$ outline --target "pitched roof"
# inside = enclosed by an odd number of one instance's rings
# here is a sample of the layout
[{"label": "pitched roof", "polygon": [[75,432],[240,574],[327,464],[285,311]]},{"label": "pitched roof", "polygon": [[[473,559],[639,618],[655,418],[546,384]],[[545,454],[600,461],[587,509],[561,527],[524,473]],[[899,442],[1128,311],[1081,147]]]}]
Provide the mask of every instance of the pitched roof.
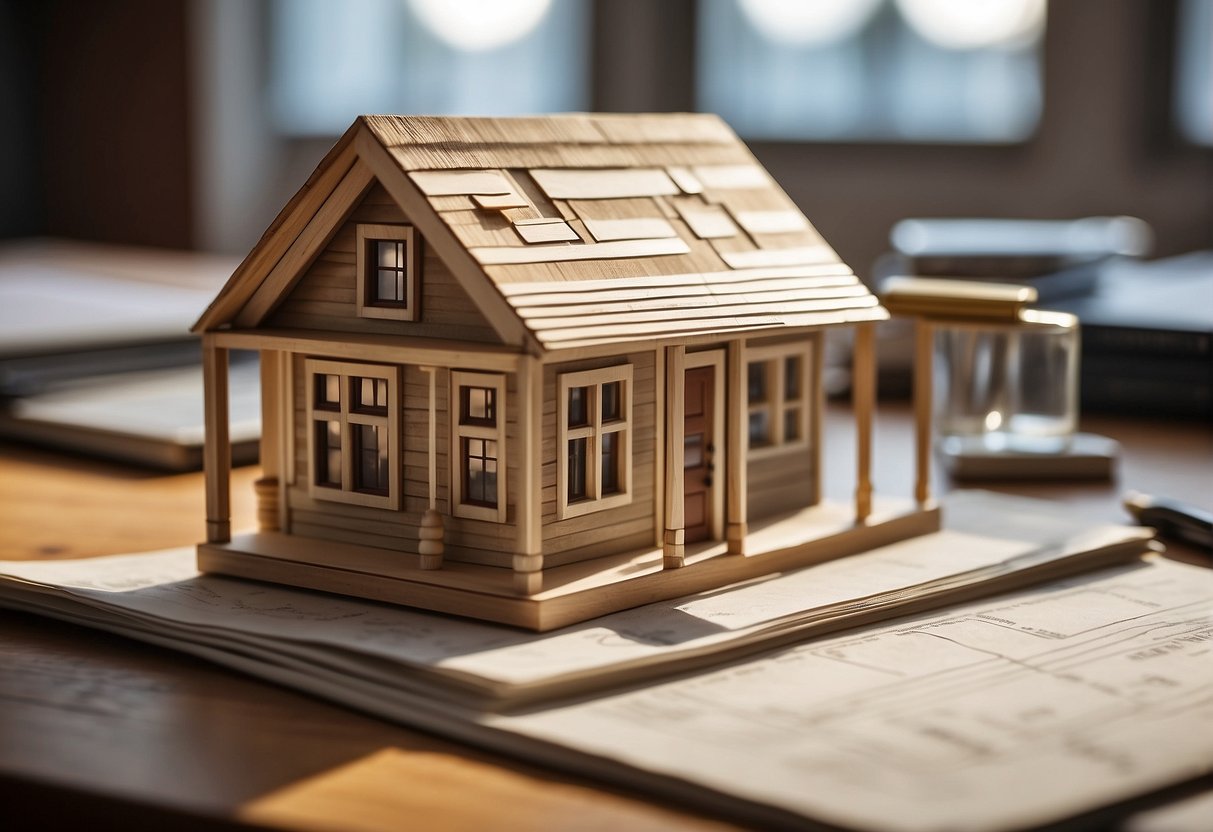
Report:
[{"label": "pitched roof", "polygon": [[[473,296],[493,320],[494,312],[509,315],[518,340],[546,350],[615,342],[877,320],[887,314],[727,126],[715,116],[692,114],[656,115],[570,115],[512,119],[363,116],[338,144],[368,166]],[[265,265],[240,269],[196,328],[209,329],[236,318],[235,311]],[[275,228],[294,227],[287,207],[250,258],[274,241]],[[304,188],[316,190],[325,163]],[[328,161],[342,157],[335,148]]]}]

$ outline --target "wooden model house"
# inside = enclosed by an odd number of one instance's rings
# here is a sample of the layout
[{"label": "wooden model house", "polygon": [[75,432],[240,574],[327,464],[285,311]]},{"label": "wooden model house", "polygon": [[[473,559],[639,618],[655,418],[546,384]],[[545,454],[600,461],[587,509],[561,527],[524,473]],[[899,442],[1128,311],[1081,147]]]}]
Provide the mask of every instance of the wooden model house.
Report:
[{"label": "wooden model house", "polygon": [[[362,116],[280,214],[195,327],[203,335],[207,412],[208,541],[198,547],[200,568],[543,629],[836,556],[935,529],[939,523],[921,472],[917,499],[873,506],[868,476],[873,378],[872,325],[887,314],[722,121],[707,115],[573,115],[516,119]],[[262,363],[263,432],[258,534],[230,536],[226,366],[228,349],[257,349]],[[855,326],[855,382],[858,488],[853,504],[831,506],[821,500],[823,331]]]}]

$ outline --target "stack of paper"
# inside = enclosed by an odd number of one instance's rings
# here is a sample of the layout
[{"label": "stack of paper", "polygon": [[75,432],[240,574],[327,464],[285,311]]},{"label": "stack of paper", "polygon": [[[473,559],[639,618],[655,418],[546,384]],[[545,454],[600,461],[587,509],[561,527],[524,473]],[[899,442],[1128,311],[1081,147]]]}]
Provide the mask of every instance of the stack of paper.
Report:
[{"label": "stack of paper", "polygon": [[[1011,828],[1030,810],[1032,823],[1061,818],[1170,781],[1213,761],[1213,749],[1190,738],[1213,723],[1213,666],[1206,645],[1213,632],[1213,573],[1170,565],[1126,567],[981,605],[784,649],[732,664],[740,656],[863,622],[1134,557],[1144,551],[1150,534],[1132,527],[1078,528],[1063,513],[992,495],[965,494],[945,507],[952,530],[797,572],[617,614],[541,635],[344,598],[196,574],[189,550],[89,560],[0,564],[0,603],[162,644],[397,720],[510,753],[717,807],[745,820],[772,823],[811,817],[862,828]],[[1176,756],[1155,767],[1137,726],[1176,733]],[[1029,807],[1005,794],[1012,775],[1042,793]],[[919,790],[929,787],[930,811],[907,813]],[[1172,667],[1199,650],[1203,631],[1206,663]],[[1157,649],[1162,661],[1138,665],[1132,656]],[[640,688],[639,680],[683,675]],[[1133,714],[1122,737],[1115,720]]]}]

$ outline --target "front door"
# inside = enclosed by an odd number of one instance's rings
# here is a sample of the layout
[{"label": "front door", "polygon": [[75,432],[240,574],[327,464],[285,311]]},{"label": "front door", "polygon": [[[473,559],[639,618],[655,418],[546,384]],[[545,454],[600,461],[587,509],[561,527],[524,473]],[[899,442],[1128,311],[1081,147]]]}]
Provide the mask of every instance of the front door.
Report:
[{"label": "front door", "polygon": [[686,370],[684,392],[684,516],[685,542],[689,544],[710,538],[712,526],[712,505],[714,438],[715,368],[710,365]]}]

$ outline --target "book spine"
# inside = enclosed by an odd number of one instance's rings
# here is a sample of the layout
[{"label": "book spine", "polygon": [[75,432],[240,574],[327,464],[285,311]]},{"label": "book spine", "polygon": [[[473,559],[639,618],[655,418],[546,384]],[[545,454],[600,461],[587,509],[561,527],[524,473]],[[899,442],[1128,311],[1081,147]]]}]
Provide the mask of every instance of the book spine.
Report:
[{"label": "book spine", "polygon": [[1153,356],[1163,359],[1196,359],[1213,360],[1213,333],[1194,331],[1180,331],[1130,327],[1118,327],[1093,324],[1082,324],[1082,346],[1084,361],[1093,356],[1107,355]]}]

